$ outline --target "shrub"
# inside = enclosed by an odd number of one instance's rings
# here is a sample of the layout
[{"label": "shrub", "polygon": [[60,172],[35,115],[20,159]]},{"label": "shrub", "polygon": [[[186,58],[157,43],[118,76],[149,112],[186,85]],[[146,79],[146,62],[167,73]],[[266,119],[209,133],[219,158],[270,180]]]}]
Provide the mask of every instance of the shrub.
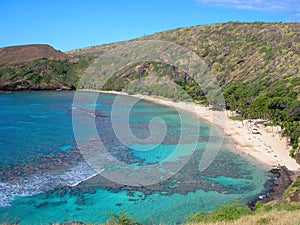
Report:
[{"label": "shrub", "polygon": [[141,225],[141,224],[134,220],[130,218],[129,219],[128,213],[123,213],[122,211],[120,215],[115,214],[111,212],[109,214],[108,212],[108,216],[111,218],[106,222],[106,224],[115,225]]},{"label": "shrub", "polygon": [[258,209],[263,207],[264,205],[261,201],[257,201],[255,205],[255,208]]},{"label": "shrub", "polygon": [[243,216],[248,215],[252,213],[250,209],[244,204],[240,203],[234,200],[232,204],[222,204],[218,209],[210,211],[201,211],[191,215],[187,216],[185,219],[189,221],[196,222],[208,222],[227,221],[231,221],[236,220]]}]

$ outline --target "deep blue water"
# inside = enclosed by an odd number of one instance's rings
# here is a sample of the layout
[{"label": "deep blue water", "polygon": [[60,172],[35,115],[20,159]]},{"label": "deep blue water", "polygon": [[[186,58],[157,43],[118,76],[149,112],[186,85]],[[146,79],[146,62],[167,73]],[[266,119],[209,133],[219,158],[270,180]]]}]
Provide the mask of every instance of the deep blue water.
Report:
[{"label": "deep blue water", "polygon": [[73,97],[73,93],[47,93],[37,92],[35,93],[24,93],[2,94],[0,96],[0,102],[1,106],[0,115],[0,135],[1,157],[0,165],[11,163],[21,160],[22,161],[29,158],[33,154],[40,154],[53,152],[54,153],[58,151],[65,146],[74,144],[74,137],[72,133],[71,118],[71,114],[68,114],[66,110],[72,102]]},{"label": "deep blue water", "polygon": [[[18,221],[22,224],[45,224],[51,222],[78,221],[94,223],[107,221],[107,212],[127,212],[134,218],[144,223],[160,223],[171,224],[184,221],[184,216],[205,209],[212,209],[223,203],[236,199],[246,202],[268,189],[266,182],[270,177],[265,168],[230,151],[230,145],[226,145],[226,140],[213,163],[204,172],[199,172],[199,162],[205,150],[211,130],[209,125],[201,120],[199,126],[196,118],[187,113],[180,115],[175,109],[141,100],[130,110],[129,117],[131,131],[137,138],[144,139],[150,136],[149,123],[154,117],[160,117],[165,123],[167,132],[159,145],[152,143],[138,143],[128,140],[130,145],[123,144],[115,134],[116,127],[112,126],[112,119],[120,130],[125,129],[121,126],[126,119],[127,107],[133,97],[126,97],[113,109],[117,112],[116,117],[110,116],[116,95],[101,94],[95,104],[88,101],[90,93],[82,94],[87,100],[79,107],[73,104],[74,92],[35,92],[33,93],[18,93],[0,94],[0,151],[1,155],[0,166],[0,221]],[[134,168],[151,165],[162,162],[167,161],[169,167],[177,166],[178,161],[189,157],[187,162],[180,170],[157,183],[137,187],[116,183],[99,175],[94,177],[95,169],[90,167],[90,162],[81,156],[82,150],[78,150],[72,126],[72,114],[74,110],[80,112],[80,116],[91,116],[96,126],[97,132],[104,146],[108,150],[107,154]],[[85,124],[85,120],[80,118],[77,134],[89,134],[89,124]],[[107,172],[106,178],[113,175],[114,167],[103,167]],[[180,134],[186,134],[186,138],[178,145]],[[179,152],[175,157],[169,158],[178,146]],[[86,144],[90,147],[91,138],[86,135]],[[191,156],[189,149],[191,145],[196,146]],[[218,134],[213,134],[215,140],[219,139]],[[155,121],[154,125],[160,125],[161,121]],[[182,115],[184,115],[184,126],[182,126]],[[81,183],[89,177],[93,178]]]}]

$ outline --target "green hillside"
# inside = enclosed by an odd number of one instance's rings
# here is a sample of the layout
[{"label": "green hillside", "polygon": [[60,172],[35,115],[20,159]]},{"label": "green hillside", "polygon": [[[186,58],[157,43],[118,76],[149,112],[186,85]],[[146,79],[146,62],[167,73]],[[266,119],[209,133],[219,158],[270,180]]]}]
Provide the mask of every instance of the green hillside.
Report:
[{"label": "green hillside", "polygon": [[6,91],[12,91],[39,90],[55,90],[59,89],[64,90],[72,90],[76,89],[76,86],[81,73],[83,72],[85,68],[89,65],[90,61],[81,57],[76,62],[72,62],[68,60],[56,60],[44,58],[38,58],[31,61],[16,63],[12,63],[2,67],[0,67],[0,89]]},{"label": "green hillside", "polygon": [[0,48],[0,91],[19,91],[42,90],[55,90],[59,89],[64,90],[74,90],[80,76],[91,62],[91,59],[83,57],[71,57],[64,53],[59,51],[48,45],[38,44],[33,45],[15,46],[10,47]]}]

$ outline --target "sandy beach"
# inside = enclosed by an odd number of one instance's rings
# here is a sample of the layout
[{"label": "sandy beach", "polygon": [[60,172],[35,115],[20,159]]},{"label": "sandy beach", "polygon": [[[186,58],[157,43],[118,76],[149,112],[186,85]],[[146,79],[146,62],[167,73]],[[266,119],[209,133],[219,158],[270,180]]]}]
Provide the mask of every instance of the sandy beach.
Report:
[{"label": "sandy beach", "polygon": [[[280,137],[280,127],[269,127],[262,124],[255,124],[255,120],[250,121],[246,120],[242,121],[238,121],[230,119],[233,113],[229,111],[220,113],[213,111],[207,107],[188,102],[175,102],[158,97],[137,94],[132,96],[157,103],[188,111],[196,114],[201,118],[208,121],[210,123],[216,125],[222,129],[224,129],[225,136],[231,137],[234,143],[233,143],[235,150],[241,154],[245,154],[255,159],[265,165],[270,167],[285,166],[290,170],[295,171],[300,171],[300,165],[296,163],[297,162],[288,155],[291,147],[287,145],[287,141],[285,137]],[[99,91],[103,93],[117,94],[128,95],[124,92],[106,91]],[[253,130],[259,133],[253,133]],[[93,90],[85,90],[89,92]]]}]

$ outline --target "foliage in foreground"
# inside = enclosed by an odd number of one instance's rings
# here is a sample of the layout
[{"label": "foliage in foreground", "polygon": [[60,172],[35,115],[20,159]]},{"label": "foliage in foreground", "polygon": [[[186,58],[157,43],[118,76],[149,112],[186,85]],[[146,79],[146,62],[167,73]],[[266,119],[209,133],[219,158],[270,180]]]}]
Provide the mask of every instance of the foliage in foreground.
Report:
[{"label": "foliage in foreground", "polygon": [[[276,221],[274,214],[282,214],[284,218],[286,214],[295,214],[292,212],[300,212],[300,203],[281,204],[283,203],[263,204],[258,201],[256,205],[256,211],[251,211],[247,206],[236,201],[231,204],[223,204],[217,209],[209,211],[201,211],[186,217],[186,220],[195,224],[250,224],[281,224],[277,221],[281,219],[279,216]],[[296,219],[297,223],[287,223],[290,224],[300,224],[300,214]],[[237,221],[248,221],[247,223]]]},{"label": "foliage in foreground", "polygon": [[141,224],[131,218],[130,218],[128,213],[122,213],[119,215],[111,212],[107,215],[111,218],[104,224],[109,225],[141,225]]},{"label": "foliage in foreground", "polygon": [[203,222],[208,222],[227,221],[231,221],[236,220],[243,216],[248,215],[252,213],[250,209],[244,204],[235,201],[231,204],[223,204],[217,209],[209,211],[200,211],[194,214],[187,216],[186,219],[187,221],[196,222],[194,223]]},{"label": "foliage in foreground", "polygon": [[[192,224],[195,225],[241,225],[239,224],[248,225],[262,225],[266,224],[271,225],[300,225],[300,206],[299,202],[291,204],[283,204],[279,203],[263,204],[261,202],[257,202],[256,206],[257,210],[253,212],[245,205],[240,203],[234,200],[232,204],[226,204],[222,205],[217,209],[210,211],[203,211],[195,213],[186,217],[187,222],[186,225]],[[104,225],[142,225],[142,224],[131,218],[128,213],[125,213],[121,211],[120,214],[108,213],[109,218]],[[87,224],[80,222],[73,222],[69,223],[63,223],[63,225],[76,225]],[[0,225],[17,225],[20,223],[16,222],[10,223],[11,222],[4,222]],[[59,223],[55,223],[55,225],[62,225]]]},{"label": "foliage in foreground", "polygon": [[285,190],[284,195],[285,196],[286,196],[292,192],[294,188],[295,190],[295,188],[299,190],[300,190],[300,178],[295,181]]},{"label": "foliage in foreground", "polygon": [[196,225],[242,225],[294,225],[299,225],[300,223],[300,210],[292,211],[286,211],[284,210],[280,211],[274,210],[273,210],[266,212],[262,213],[258,213],[251,215],[244,216],[238,219],[238,220],[227,222],[223,221],[213,222],[208,222],[192,223],[186,225],[189,225],[191,224]]}]

